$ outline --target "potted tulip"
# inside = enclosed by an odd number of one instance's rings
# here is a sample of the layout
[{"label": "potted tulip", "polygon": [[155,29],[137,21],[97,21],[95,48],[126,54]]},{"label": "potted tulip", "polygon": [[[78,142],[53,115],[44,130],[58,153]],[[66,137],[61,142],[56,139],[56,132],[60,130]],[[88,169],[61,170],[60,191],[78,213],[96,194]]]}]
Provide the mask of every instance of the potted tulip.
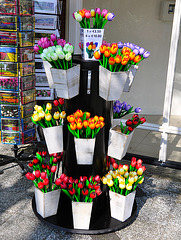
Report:
[{"label": "potted tulip", "polygon": [[77,164],[82,164],[89,165],[93,164],[94,149],[95,145],[96,136],[100,130],[105,125],[103,117],[94,116],[93,118],[90,117],[90,113],[88,112],[82,112],[82,110],[77,110],[76,112],[72,114],[67,117],[68,123],[68,127],[69,131],[73,134],[74,138],[76,154],[77,162]]},{"label": "potted tulip", "polygon": [[76,11],[72,14],[74,19],[80,24],[80,38],[81,42],[82,58],[86,60],[96,60],[93,54],[96,50],[98,50],[102,43],[104,32],[104,28],[105,24],[109,21],[112,21],[115,17],[116,16],[112,13],[108,12],[108,10],[104,9],[101,12],[100,8],[98,8],[89,10],[84,9],[77,11]]},{"label": "potted tulip", "polygon": [[143,172],[146,170],[145,166],[142,166],[142,160],[140,159],[137,160],[134,156],[131,160],[131,162],[130,166],[128,165],[118,165],[115,161],[113,164],[113,170],[110,170],[102,179],[103,184],[107,185],[109,187],[110,207],[111,213],[111,217],[123,222],[127,220],[131,215],[134,201],[135,197],[136,191],[137,186],[143,182],[144,178]]},{"label": "potted tulip", "polygon": [[134,114],[133,117],[127,120],[125,126],[124,126],[122,122],[120,122],[120,126],[118,125],[115,126],[110,129],[109,134],[108,152],[108,156],[121,160],[125,155],[127,151],[129,145],[131,141],[133,134],[135,128],[141,124],[143,124],[146,120],[144,117],[140,118],[139,117],[137,114]]},{"label": "potted tulip", "polygon": [[47,103],[45,108],[44,104],[42,108],[42,106],[35,105],[34,108],[35,110],[31,118],[32,122],[42,128],[45,138],[45,139],[49,154],[55,153],[64,151],[63,150],[63,121],[66,116],[66,113],[62,109],[64,103],[64,99],[60,98],[59,100],[54,100],[54,104],[58,109],[59,111],[54,112],[54,114],[52,114],[52,105],[51,103]]},{"label": "potted tulip", "polygon": [[65,99],[69,99],[74,97],[79,94],[80,71],[80,64],[74,65],[72,62],[74,51],[74,46],[67,42],[63,39],[57,39],[56,35],[52,33],[50,40],[47,38],[42,38],[38,41],[38,45],[33,48],[39,53],[43,61],[46,74],[49,81],[50,87],[55,88],[58,96]]},{"label": "potted tulip", "polygon": [[93,199],[94,199],[102,193],[100,186],[100,178],[97,174],[95,177],[91,176],[88,179],[86,176],[82,176],[78,179],[74,179],[71,177],[67,176],[63,173],[57,181],[58,184],[59,182],[60,189],[71,199],[72,203],[72,209],[73,223],[74,229],[89,229],[93,203]]},{"label": "potted tulip", "polygon": [[44,218],[54,215],[57,213],[58,206],[60,195],[60,189],[59,185],[56,184],[56,180],[54,183],[55,173],[57,170],[57,164],[62,160],[63,156],[63,152],[59,154],[56,153],[52,155],[49,155],[49,162],[46,161],[47,152],[43,151],[41,152],[37,152],[36,154],[36,158],[33,159],[29,164],[29,166],[33,168],[33,173],[28,172],[26,175],[27,179],[32,180],[34,184],[35,188],[35,199],[37,212]]},{"label": "potted tulip", "polygon": [[[108,101],[114,101],[120,98],[126,84],[131,87],[132,82],[129,82],[131,78],[133,82],[133,74],[135,74],[133,69],[137,69],[136,65],[137,66],[139,62],[148,57],[150,53],[144,49],[134,44],[118,42],[119,43],[113,43],[110,45],[105,44],[100,46],[99,51],[94,52],[94,57],[99,60],[100,64],[99,69],[99,96]],[[102,62],[100,59],[102,53]]]}]

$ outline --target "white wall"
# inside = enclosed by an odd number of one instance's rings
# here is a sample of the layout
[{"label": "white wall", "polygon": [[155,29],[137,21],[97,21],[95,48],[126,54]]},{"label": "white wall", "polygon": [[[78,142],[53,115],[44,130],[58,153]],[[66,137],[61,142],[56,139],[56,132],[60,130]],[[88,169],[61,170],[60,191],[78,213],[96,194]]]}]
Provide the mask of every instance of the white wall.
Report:
[{"label": "white wall", "polygon": [[[105,27],[105,35],[104,40],[111,42],[116,42],[120,41],[125,42],[131,42],[143,47],[151,53],[149,58],[140,63],[138,71],[130,92],[123,94],[121,99],[137,107],[137,106],[143,108],[142,113],[147,114],[157,114],[162,115],[167,72],[168,61],[172,24],[172,22],[165,22],[160,20],[161,0],[87,0],[83,0],[83,7],[87,9],[98,7],[101,9],[105,8],[114,13],[116,17],[112,22],[108,22]],[[176,80],[172,108],[172,114],[177,115],[181,115],[181,69],[179,66],[181,62],[181,56],[177,60],[176,76]],[[179,46],[178,53],[180,52],[181,46]]]}]

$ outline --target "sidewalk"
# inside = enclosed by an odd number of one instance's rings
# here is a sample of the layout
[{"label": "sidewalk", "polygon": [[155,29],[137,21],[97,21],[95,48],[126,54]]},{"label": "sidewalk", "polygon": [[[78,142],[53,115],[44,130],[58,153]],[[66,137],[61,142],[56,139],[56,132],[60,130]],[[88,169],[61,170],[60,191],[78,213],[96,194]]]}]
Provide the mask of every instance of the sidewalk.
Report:
[{"label": "sidewalk", "polygon": [[[99,240],[103,240],[107,239],[112,240],[132,240],[130,239],[139,240],[172,240],[170,239],[180,240],[181,232],[180,222],[181,220],[181,171],[172,169],[148,165],[146,165],[147,169],[145,173],[145,180],[140,188],[144,191],[145,195],[136,199],[138,208],[136,220],[129,226],[119,231],[107,234],[99,235],[82,235],[72,234],[57,230],[41,222],[34,214],[32,208],[32,199],[34,195],[34,190],[32,182],[26,179],[26,177],[21,174],[21,168],[14,163],[12,163],[5,166],[1,166],[0,170],[5,169],[3,174],[0,177],[0,240],[42,240],[65,239]],[[0,144],[0,152],[4,154],[10,155],[10,147]]]}]

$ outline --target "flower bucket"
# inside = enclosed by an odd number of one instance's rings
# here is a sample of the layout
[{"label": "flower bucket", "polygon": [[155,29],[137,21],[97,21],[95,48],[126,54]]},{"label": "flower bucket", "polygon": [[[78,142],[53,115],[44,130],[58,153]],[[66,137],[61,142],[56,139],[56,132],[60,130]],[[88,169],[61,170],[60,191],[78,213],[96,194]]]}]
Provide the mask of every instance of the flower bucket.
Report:
[{"label": "flower bucket", "polygon": [[95,144],[95,138],[83,139],[85,138],[75,138],[74,136],[75,147],[77,162],[78,165],[91,165],[93,164],[93,160]]},{"label": "flower bucket", "polygon": [[90,221],[91,217],[92,209],[93,202],[73,202],[72,200],[72,207],[73,223],[74,229],[89,229]]},{"label": "flower bucket", "polygon": [[61,152],[63,151],[63,127],[62,125],[60,126],[56,126],[45,128],[43,128],[43,131],[47,147],[49,154],[51,154]]},{"label": "flower bucket", "polygon": [[138,69],[138,66],[136,65],[132,65],[128,71],[128,76],[124,87],[123,92],[129,92],[134,80],[136,73]]},{"label": "flower bucket", "polygon": [[115,158],[119,160],[120,160],[125,156],[131,140],[133,135],[133,132],[128,135],[122,133],[120,128],[121,127],[117,125],[110,129],[109,134],[108,152],[108,156]]},{"label": "flower bucket", "polygon": [[42,191],[35,187],[35,197],[36,207],[38,214],[39,214],[44,218],[54,215],[57,213],[58,205],[59,204],[60,192],[61,191],[60,189],[45,193],[42,192]]},{"label": "flower bucket", "polygon": [[99,51],[99,48],[102,44],[104,32],[104,29],[88,29],[80,28],[80,32],[81,50],[82,51],[81,55],[84,60],[96,60],[94,57],[94,53],[95,51]]},{"label": "flower bucket", "polygon": [[52,67],[50,63],[46,61],[43,61],[43,63],[44,67],[48,82],[50,88],[55,88],[54,83],[50,69]]},{"label": "flower bucket", "polygon": [[106,100],[107,101],[114,101],[120,99],[122,93],[128,76],[128,71],[126,72],[112,72],[106,69],[101,66],[99,66],[99,96]]},{"label": "flower bucket", "polygon": [[120,194],[110,191],[109,190],[110,202],[111,217],[112,217],[118,220],[123,222],[128,219],[131,215],[134,202],[136,191],[134,191],[130,193],[126,196],[124,196]]},{"label": "flower bucket", "polygon": [[52,76],[54,84],[56,90],[57,96],[66,99],[70,99],[78,95],[79,93],[80,74],[80,64],[77,65],[67,70],[65,70],[53,68],[50,69]]}]

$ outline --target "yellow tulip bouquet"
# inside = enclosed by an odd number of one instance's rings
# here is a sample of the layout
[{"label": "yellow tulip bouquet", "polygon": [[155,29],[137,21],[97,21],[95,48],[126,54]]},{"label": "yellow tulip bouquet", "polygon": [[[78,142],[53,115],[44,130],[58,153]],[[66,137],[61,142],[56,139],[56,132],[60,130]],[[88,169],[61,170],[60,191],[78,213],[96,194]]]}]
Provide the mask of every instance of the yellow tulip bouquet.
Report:
[{"label": "yellow tulip bouquet", "polygon": [[111,158],[112,162],[113,170],[111,170],[104,176],[103,176],[101,180],[102,180],[103,184],[108,185],[109,189],[114,192],[120,194],[124,196],[126,196],[130,193],[136,190],[138,184],[140,184],[144,181],[144,177],[143,173],[146,169],[146,167],[142,165],[143,160],[139,159],[138,160],[134,157],[132,157],[130,166],[125,164],[125,165],[118,164],[113,158]]},{"label": "yellow tulip bouquet", "polygon": [[52,105],[51,103],[47,103],[46,106],[41,106],[35,105],[34,108],[35,110],[31,118],[32,122],[37,125],[43,128],[54,127],[52,126],[57,126],[61,125],[63,121],[61,120],[63,119],[67,116],[66,115],[65,111],[62,110],[64,102],[64,99],[60,98],[59,100],[54,100],[54,106],[59,108],[58,109],[59,111],[54,112],[53,116],[52,113]]}]

